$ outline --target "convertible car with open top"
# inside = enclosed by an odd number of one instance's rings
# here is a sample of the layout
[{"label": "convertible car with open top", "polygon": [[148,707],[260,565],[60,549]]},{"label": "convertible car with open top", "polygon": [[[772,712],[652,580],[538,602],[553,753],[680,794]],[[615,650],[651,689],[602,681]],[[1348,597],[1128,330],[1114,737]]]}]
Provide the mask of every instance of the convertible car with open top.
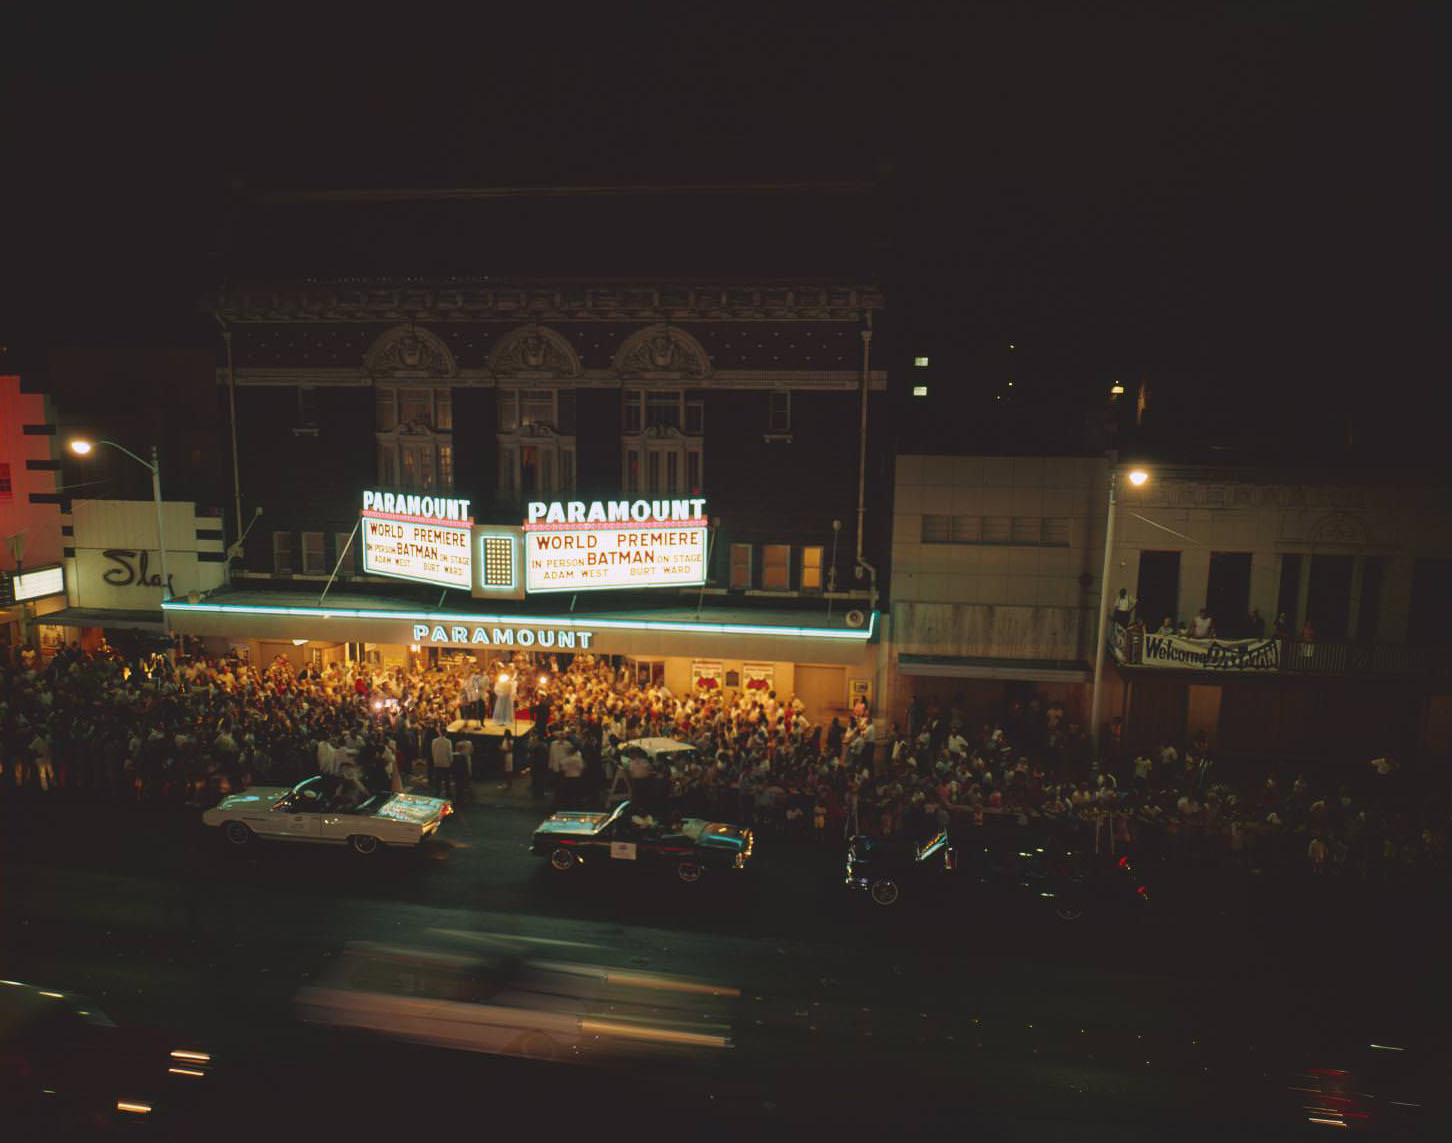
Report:
[{"label": "convertible car with open top", "polygon": [[417,795],[369,792],[339,778],[319,775],[304,780],[293,787],[254,787],[228,797],[202,814],[205,825],[219,827],[228,842],[242,847],[257,838],[345,845],[360,854],[371,854],[381,846],[415,846],[437,832],[443,820],[454,812],[450,801]]},{"label": "convertible car with open top", "polygon": [[750,828],[692,818],[659,820],[630,801],[623,801],[610,812],[558,812],[542,822],[533,835],[531,853],[549,858],[550,867],[562,874],[583,866],[629,866],[671,870],[681,882],[696,883],[710,870],[738,871],[745,868],[753,853],[754,837]]}]

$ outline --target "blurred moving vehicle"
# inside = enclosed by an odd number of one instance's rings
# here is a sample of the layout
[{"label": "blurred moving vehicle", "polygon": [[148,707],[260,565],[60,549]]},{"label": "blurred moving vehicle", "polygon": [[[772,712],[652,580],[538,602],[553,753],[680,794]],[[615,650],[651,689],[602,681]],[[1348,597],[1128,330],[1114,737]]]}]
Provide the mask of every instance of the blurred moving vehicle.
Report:
[{"label": "blurred moving vehicle", "polygon": [[1128,858],[1092,854],[1047,830],[1008,825],[988,828],[976,827],[960,835],[960,845],[951,844],[948,831],[939,831],[920,844],[859,835],[849,839],[844,882],[852,890],[866,893],[870,902],[889,909],[904,899],[936,896],[944,892],[1007,895],[1045,907],[1059,920],[1070,923],[1115,908],[1143,909],[1150,897]]},{"label": "blurred moving vehicle", "polygon": [[373,854],[381,846],[415,846],[437,832],[443,820],[455,811],[448,800],[408,794],[372,793],[342,778],[319,775],[303,780],[293,787],[253,787],[241,793],[230,795],[202,814],[205,825],[221,828],[223,837],[232,845],[245,846],[257,838],[344,845],[361,855]]},{"label": "blurred moving vehicle", "polygon": [[1315,1066],[1308,1066],[1294,1077],[1288,1089],[1298,1111],[1296,1117],[1312,1139],[1329,1129],[1367,1137],[1419,1139],[1452,1138],[1452,1050],[1447,1043],[1429,1044],[1395,1035],[1384,1042],[1325,1044],[1318,1049]]},{"label": "blurred moving vehicle", "polygon": [[211,1053],[174,1044],[163,1034],[143,1029],[118,1027],[96,1004],[77,994],[6,980],[0,982],[0,1137],[17,1141],[86,1138],[135,1123],[157,1131],[199,1095],[196,1085],[211,1073]]},{"label": "blurred moving vehicle", "polygon": [[622,802],[609,812],[557,812],[540,824],[532,838],[531,853],[549,858],[550,868],[562,874],[581,867],[629,866],[672,871],[681,883],[695,884],[710,870],[740,871],[745,868],[754,851],[754,834],[749,828],[695,818],[661,819],[630,801]]},{"label": "blurred moving vehicle", "polygon": [[295,1010],[303,1022],[372,1033],[433,1046],[551,1061],[593,1062],[694,1053],[714,1054],[733,1045],[722,1005],[737,995],[736,990],[664,975],[622,971],[592,965],[529,959],[508,951],[463,951],[354,942],[323,978],[295,993]]}]

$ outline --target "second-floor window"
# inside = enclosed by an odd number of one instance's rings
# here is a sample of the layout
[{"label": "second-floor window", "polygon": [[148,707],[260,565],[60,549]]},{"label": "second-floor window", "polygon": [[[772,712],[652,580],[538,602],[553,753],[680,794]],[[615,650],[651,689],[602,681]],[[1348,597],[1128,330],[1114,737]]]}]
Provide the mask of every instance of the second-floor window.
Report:
[{"label": "second-floor window", "polygon": [[292,575],[296,569],[295,546],[294,533],[276,530],[273,534],[273,559],[274,574]]},{"label": "second-floor window", "polygon": [[622,486],[627,495],[687,496],[701,494],[704,460],[704,401],[679,389],[629,389],[624,392],[622,422]]},{"label": "second-floor window", "polygon": [[452,395],[450,389],[429,385],[399,385],[376,385],[376,434],[378,453],[378,480],[382,486],[421,490],[452,490],[454,478],[452,435]]},{"label": "second-floor window", "polygon": [[501,495],[522,498],[573,493],[576,481],[575,394],[574,389],[500,389],[498,396],[499,488]]},{"label": "second-floor window", "polygon": [[379,385],[375,387],[376,410],[376,431],[386,432],[401,428],[412,431],[428,430],[452,432],[452,397],[450,389],[421,385]]},{"label": "second-floor window", "polygon": [[691,396],[680,390],[629,389],[624,392],[622,430],[625,435],[638,434],[646,430],[670,430],[690,436],[700,436],[704,430],[704,401],[698,396]]},{"label": "second-floor window", "polygon": [[325,534],[321,532],[302,532],[302,573],[307,574],[324,574],[328,571],[324,544]]}]

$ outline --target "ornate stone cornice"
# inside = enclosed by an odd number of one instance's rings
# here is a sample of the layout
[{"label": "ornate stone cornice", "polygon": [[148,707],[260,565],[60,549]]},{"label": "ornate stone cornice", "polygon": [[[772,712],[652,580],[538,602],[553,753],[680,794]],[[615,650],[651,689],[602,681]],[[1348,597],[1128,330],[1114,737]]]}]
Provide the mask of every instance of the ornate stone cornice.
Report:
[{"label": "ornate stone cornice", "polygon": [[449,378],[456,373],[456,364],[452,352],[435,333],[410,324],[393,327],[379,336],[365,354],[363,366],[365,375],[376,379],[399,378]]},{"label": "ornate stone cornice", "polygon": [[446,281],[382,280],[314,280],[278,283],[244,283],[225,289],[210,307],[230,322],[304,323],[538,321],[690,322],[758,320],[861,321],[866,313],[884,308],[883,294],[877,287],[820,281],[740,283],[659,283],[619,280],[534,283],[453,279]]},{"label": "ornate stone cornice", "polygon": [[700,342],[680,328],[664,323],[658,323],[637,331],[625,340],[617,352],[613,364],[614,371],[623,378],[702,380],[711,373],[710,359]]},{"label": "ornate stone cornice", "polygon": [[574,378],[580,375],[582,369],[579,356],[567,339],[549,327],[532,323],[510,331],[498,340],[489,353],[488,366],[491,373],[501,378],[552,380]]}]

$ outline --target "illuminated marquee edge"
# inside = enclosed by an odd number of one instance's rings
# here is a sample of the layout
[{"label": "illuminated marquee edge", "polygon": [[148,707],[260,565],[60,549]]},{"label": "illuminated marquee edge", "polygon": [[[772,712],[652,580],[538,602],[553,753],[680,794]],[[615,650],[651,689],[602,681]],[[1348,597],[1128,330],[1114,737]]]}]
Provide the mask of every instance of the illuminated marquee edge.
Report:
[{"label": "illuminated marquee edge", "polygon": [[163,611],[224,614],[295,616],[328,619],[332,618],[424,621],[434,624],[452,623],[473,624],[493,623],[571,628],[778,636],[804,638],[869,641],[873,637],[879,612],[871,611],[867,626],[861,630],[842,630],[739,624],[717,624],[687,621],[594,619],[586,617],[566,618],[539,616],[508,616],[410,611],[389,611],[366,609],[324,608],[180,602],[175,600],[162,602]]}]

